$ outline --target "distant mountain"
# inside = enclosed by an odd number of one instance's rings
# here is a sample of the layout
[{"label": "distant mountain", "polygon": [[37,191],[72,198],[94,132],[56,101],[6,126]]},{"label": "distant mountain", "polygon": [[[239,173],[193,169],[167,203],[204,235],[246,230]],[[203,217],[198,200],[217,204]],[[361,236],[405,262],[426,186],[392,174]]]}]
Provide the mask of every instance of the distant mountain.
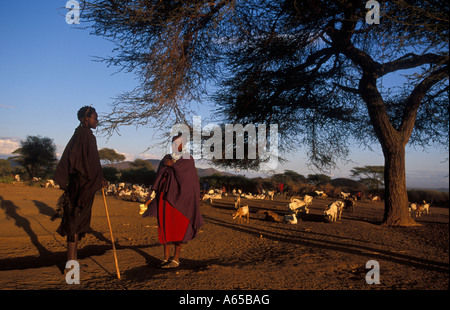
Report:
[{"label": "distant mountain", "polygon": [[409,190],[414,190],[421,191],[419,190],[426,191],[432,191],[445,192],[449,192],[449,188],[443,188],[445,187],[439,188],[433,188],[417,187],[414,187],[410,188],[406,188]]},{"label": "distant mountain", "polygon": [[449,192],[449,188],[439,188],[435,190],[439,191],[444,192]]},{"label": "distant mountain", "polygon": [[[116,163],[110,164],[106,164],[102,166],[106,167],[113,167],[119,170],[123,170],[127,169],[131,167],[131,161],[125,161]],[[156,171],[159,165],[160,160],[156,159],[150,159],[146,161],[149,161],[152,165],[154,170]]]},{"label": "distant mountain", "polygon": [[[218,173],[222,175],[233,175],[235,174],[220,171],[216,169],[212,168],[197,168],[197,170],[199,177],[203,177],[212,175]],[[131,167],[131,161],[126,161],[117,163],[111,164],[103,165],[106,167],[113,167],[119,170],[123,170],[127,169]],[[156,159],[149,159],[146,161],[149,161],[152,165],[155,171],[157,170],[158,166],[159,166],[160,160]]]},{"label": "distant mountain", "polygon": [[197,168],[198,173],[199,177],[203,177],[208,176],[215,174],[220,174],[224,176],[234,176],[235,174],[230,173],[217,170],[213,168]]}]

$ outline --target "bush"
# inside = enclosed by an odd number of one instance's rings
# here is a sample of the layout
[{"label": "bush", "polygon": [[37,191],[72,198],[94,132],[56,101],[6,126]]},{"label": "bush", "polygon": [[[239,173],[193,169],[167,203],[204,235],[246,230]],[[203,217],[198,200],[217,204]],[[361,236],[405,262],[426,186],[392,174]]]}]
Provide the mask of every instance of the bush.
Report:
[{"label": "bush", "polygon": [[413,189],[415,190],[408,190],[408,198],[409,202],[416,203],[420,203],[424,200],[429,203],[430,203],[435,206],[449,207],[449,192],[445,192],[433,190],[419,190]]},{"label": "bush", "polygon": [[333,198],[339,198],[340,196],[341,189],[340,187],[336,187],[327,182],[319,186],[314,187],[314,191],[319,190],[321,190],[325,192],[328,197]]},{"label": "bush", "polygon": [[129,168],[131,169],[122,170],[122,174],[120,180],[123,182],[134,184],[143,184],[148,187],[148,186],[152,185],[154,181],[156,178],[156,172],[153,170],[149,170],[146,168],[141,168],[137,169]]},{"label": "bush", "polygon": [[0,183],[4,183],[11,184],[16,180],[11,176],[0,176]]},{"label": "bush", "polygon": [[108,181],[112,183],[115,183],[119,181],[118,173],[119,173],[117,169],[113,167],[102,167],[102,170],[104,178]]}]

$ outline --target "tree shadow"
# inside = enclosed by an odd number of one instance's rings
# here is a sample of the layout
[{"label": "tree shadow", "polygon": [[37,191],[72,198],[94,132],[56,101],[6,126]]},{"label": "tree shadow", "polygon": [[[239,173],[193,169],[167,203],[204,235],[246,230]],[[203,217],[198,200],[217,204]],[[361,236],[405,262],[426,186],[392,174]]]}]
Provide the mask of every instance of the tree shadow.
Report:
[{"label": "tree shadow", "polygon": [[[7,219],[13,219],[17,227],[22,228],[38,251],[39,255],[30,255],[0,259],[0,271],[9,270],[24,270],[32,268],[38,268],[56,266],[63,274],[65,267],[67,252],[64,250],[56,252],[52,252],[46,249],[39,241],[38,237],[31,227],[30,221],[25,217],[19,214],[20,208],[11,201],[3,199],[0,195],[0,207],[5,212]],[[116,250],[131,250],[137,253],[143,257],[145,261],[144,265],[125,272],[132,278],[148,277],[149,273],[144,270],[150,270],[150,274],[157,274],[164,271],[156,267],[160,263],[160,259],[148,254],[145,249],[160,245],[159,243],[127,246],[115,241]],[[84,259],[89,258],[108,274],[112,277],[117,276],[109,271],[96,260],[95,261],[94,256],[101,256],[112,249],[112,245],[111,240],[103,233],[92,229],[87,233],[92,235],[104,244],[96,245],[89,244],[78,249],[78,259]],[[38,209],[40,214],[50,217],[54,215],[55,210],[44,202],[32,200]],[[194,262],[190,262],[186,261],[189,268],[196,269],[202,268],[203,265],[199,266]],[[60,245],[64,246],[62,241]],[[39,223],[44,229],[46,228]]]},{"label": "tree shadow", "polygon": [[[67,251],[60,251],[56,252],[51,252],[51,255],[47,256],[40,256],[30,255],[19,257],[0,259],[0,271],[9,270],[23,270],[33,268],[37,268],[55,266],[63,273],[65,268],[66,258]],[[105,243],[98,245],[89,244],[78,249],[77,255],[79,260],[84,259],[90,259],[108,274],[112,277],[116,276],[95,259],[94,256],[99,256],[103,255],[108,251],[112,250],[112,244],[110,240],[103,235],[103,233],[93,230],[87,233],[91,234],[99,240]],[[145,260],[146,264],[151,265],[155,265],[159,263],[159,259],[155,258],[144,251],[144,249],[160,245],[158,244],[127,246],[120,245],[119,243],[115,242],[116,250],[125,250],[130,249],[141,255]],[[121,263],[119,256],[119,268]]]},{"label": "tree shadow", "polygon": [[224,262],[217,259],[197,260],[182,258],[180,260],[180,266],[176,268],[172,269],[167,269],[159,268],[158,266],[162,260],[152,257],[152,259],[148,261],[146,265],[144,265],[129,269],[123,273],[125,279],[130,281],[137,282],[145,282],[149,280],[162,274],[166,274],[174,272],[184,271],[199,272],[205,271],[214,266],[233,266],[233,264]]},{"label": "tree shadow", "polygon": [[[137,253],[143,257],[146,265],[154,265],[159,264],[160,260],[148,254],[144,249],[159,246],[159,243],[150,244],[142,245],[131,245],[133,246],[125,245],[121,245],[116,239],[114,244],[117,251],[122,250],[131,250]],[[112,243],[110,239],[109,239],[101,232],[91,229],[90,233],[97,239],[102,242],[107,243],[102,247],[106,247],[105,252],[112,249]],[[82,253],[86,252],[87,253],[91,252],[92,248],[99,246],[96,246],[89,245],[78,251]],[[111,276],[115,276],[106,270],[101,264],[94,260],[94,262],[100,266],[103,269],[108,272]],[[120,268],[120,261],[119,259],[119,270]],[[92,256],[89,258],[93,260]]]},{"label": "tree shadow", "polygon": [[38,209],[40,214],[47,215],[45,216],[51,217],[55,214],[56,210],[45,203],[40,201],[34,200],[32,200]]},{"label": "tree shadow", "polygon": [[[256,237],[263,235],[266,239],[270,239],[275,241],[296,244],[307,247],[329,250],[356,255],[366,258],[369,252],[374,259],[387,260],[396,263],[417,268],[445,273],[449,273],[449,267],[448,263],[441,262],[399,253],[372,247],[364,245],[352,244],[329,239],[327,240],[309,237],[309,234],[291,235],[282,234],[266,230],[259,226],[257,227],[239,225],[202,215],[204,218],[213,224],[250,234]],[[340,237],[334,236],[334,239]]]},{"label": "tree shadow", "polygon": [[[115,241],[115,246],[117,250],[131,250],[137,253],[143,257],[145,261],[144,264],[134,268],[128,269],[122,272],[121,273],[123,280],[126,280],[136,282],[144,282],[159,275],[175,271],[186,270],[197,272],[208,269],[212,265],[216,265],[231,266],[232,264],[223,263],[216,259],[202,260],[196,260],[184,258],[181,258],[181,262],[180,267],[173,269],[163,269],[158,267],[161,262],[161,259],[147,253],[145,249],[162,246],[158,241],[152,244],[140,245],[134,245],[130,246],[126,245],[121,245],[119,242]],[[102,232],[92,230],[90,233],[99,240],[108,244],[109,249],[111,249],[111,240],[106,237]],[[120,267],[120,259],[119,261],[119,269]],[[162,253],[162,247],[161,249],[161,255]]]},{"label": "tree shadow", "polygon": [[13,219],[16,226],[23,229],[24,231],[30,238],[31,243],[35,246],[38,251],[40,257],[48,257],[54,254],[45,248],[39,241],[38,237],[32,229],[29,220],[23,216],[18,213],[20,208],[13,203],[12,201],[8,200],[4,200],[2,196],[0,196],[0,208],[3,209],[8,219]]},{"label": "tree shadow", "polygon": [[[25,255],[27,256],[0,259],[0,271],[5,270],[22,270],[32,268],[37,268],[53,266],[57,266],[59,270],[63,273],[65,266],[67,253],[65,250],[56,252],[52,252],[46,249],[39,241],[38,237],[31,227],[30,221],[25,217],[19,214],[20,208],[11,201],[3,199],[0,195],[0,207],[5,213],[8,219],[13,219],[17,227],[22,228],[29,237],[32,243],[38,251],[39,255]],[[101,245],[87,245],[78,249],[78,259],[83,259],[88,258],[92,260],[104,270],[112,276],[114,275],[107,271],[105,267],[91,257],[94,256],[99,256],[104,254],[112,248],[110,239],[106,238],[103,233],[91,229],[89,233],[99,240],[105,243]],[[122,246],[116,242],[116,249],[131,249],[143,256],[148,264],[157,260],[141,249],[150,247],[155,245]],[[50,217],[54,215],[55,210],[44,202],[32,200],[41,214]],[[44,225],[38,223],[45,229]],[[62,242],[60,245],[65,246]]]}]

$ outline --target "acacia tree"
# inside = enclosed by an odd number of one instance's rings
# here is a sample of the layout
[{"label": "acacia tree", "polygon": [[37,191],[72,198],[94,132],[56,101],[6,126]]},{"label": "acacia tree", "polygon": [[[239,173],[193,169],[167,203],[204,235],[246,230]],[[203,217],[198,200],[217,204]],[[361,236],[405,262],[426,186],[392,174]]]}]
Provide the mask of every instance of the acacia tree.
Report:
[{"label": "acacia tree", "polygon": [[103,148],[99,150],[99,154],[100,160],[102,160],[106,162],[110,165],[111,165],[115,162],[118,162],[123,161],[127,158],[122,154],[118,154],[114,149],[107,148]]},{"label": "acacia tree", "polygon": [[[384,4],[380,25],[367,25],[365,17],[367,11],[362,1],[284,1],[282,6],[273,8],[272,17],[265,22],[252,23],[253,18],[247,15],[249,36],[227,52],[232,77],[224,82],[224,87],[217,97],[223,112],[235,121],[262,122],[280,121],[284,127],[280,130],[287,136],[301,136],[308,147],[311,161],[322,166],[333,165],[337,156],[347,155],[349,141],[353,139],[369,146],[377,138],[384,153],[385,211],[383,222],[389,225],[416,225],[408,213],[405,165],[405,146],[409,143],[423,145],[431,141],[448,146],[448,5],[437,1],[389,1]],[[391,73],[407,69],[415,69],[400,89],[383,89],[382,78]]]},{"label": "acacia tree", "polygon": [[[366,166],[362,167],[354,167],[350,172],[352,173],[351,177],[358,177],[359,175],[361,181],[367,185],[372,188],[378,189],[381,184],[382,186],[384,182],[383,177],[384,179],[384,167],[382,166]],[[360,177],[365,176],[365,178]]]},{"label": "acacia tree", "polygon": [[34,136],[27,136],[25,141],[21,141],[21,147],[12,153],[16,155],[11,158],[23,167],[24,167],[31,181],[35,177],[43,177],[47,176],[57,163],[56,152],[56,147],[52,139],[46,137]]},{"label": "acacia tree", "polygon": [[[382,2],[379,24],[367,24],[367,1],[345,0],[312,0],[204,1],[182,1],[138,0],[132,1],[92,0],[84,2],[83,18],[92,24],[93,34],[107,37],[117,43],[116,55],[104,60],[111,65],[117,65],[138,75],[141,83],[136,89],[118,97],[110,114],[104,117],[106,128],[110,133],[122,125],[145,126],[157,119],[158,124],[187,121],[188,103],[202,98],[210,85],[221,87],[214,97],[220,115],[224,120],[243,124],[277,123],[282,147],[298,149],[301,144],[306,148],[311,164],[323,168],[335,166],[338,158],[346,158],[353,141],[369,147],[377,141],[384,153],[385,205],[384,223],[388,225],[415,225],[408,213],[405,168],[405,148],[407,144],[426,146],[432,144],[448,146],[448,4],[443,1],[408,1],[398,0]],[[388,88],[383,80],[394,72],[409,73],[404,83]]]},{"label": "acacia tree", "polygon": [[327,175],[323,174],[309,174],[307,177],[308,182],[312,183],[313,184],[317,184],[321,182],[331,181],[331,177]]}]

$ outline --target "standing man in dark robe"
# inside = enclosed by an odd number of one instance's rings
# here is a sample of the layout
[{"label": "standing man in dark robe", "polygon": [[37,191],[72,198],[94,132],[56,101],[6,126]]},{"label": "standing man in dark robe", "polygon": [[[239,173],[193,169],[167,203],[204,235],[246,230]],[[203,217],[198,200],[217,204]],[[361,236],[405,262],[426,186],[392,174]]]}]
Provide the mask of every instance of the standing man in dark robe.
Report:
[{"label": "standing man in dark robe", "polygon": [[[152,216],[158,218],[158,234],[159,242],[163,245],[164,255],[164,259],[159,267],[163,268],[174,268],[178,267],[180,263],[179,259],[182,244],[185,244],[196,236],[198,229],[202,226],[204,222],[199,210],[200,198],[200,186],[199,179],[193,158],[187,154],[183,154],[183,147],[187,140],[180,134],[172,138],[172,145],[173,153],[165,155],[158,167],[156,179],[152,187],[156,194],[153,200],[149,200],[145,203],[148,207],[143,217]],[[172,244],[175,247],[173,259],[170,259],[170,248]]]},{"label": "standing man in dark robe", "polygon": [[57,232],[62,236],[67,236],[67,260],[76,260],[78,241],[90,230],[91,214],[95,193],[102,188],[105,182],[103,176],[96,140],[91,130],[96,128],[98,124],[98,115],[93,107],[85,106],[80,109],[77,114],[80,124],[75,130],[63,153],[53,178],[60,186],[64,193],[58,202],[62,210],[62,220]]}]

